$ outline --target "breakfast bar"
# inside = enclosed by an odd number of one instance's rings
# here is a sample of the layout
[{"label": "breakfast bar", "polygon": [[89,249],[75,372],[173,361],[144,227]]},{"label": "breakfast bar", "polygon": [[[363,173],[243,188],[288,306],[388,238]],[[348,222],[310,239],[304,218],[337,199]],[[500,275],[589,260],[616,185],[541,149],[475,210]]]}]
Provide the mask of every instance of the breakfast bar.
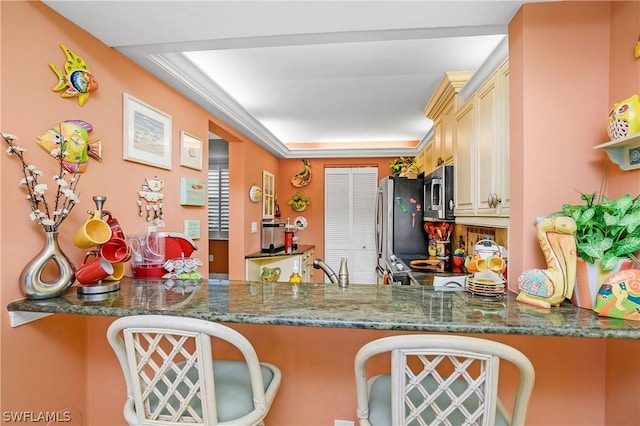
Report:
[{"label": "breakfast bar", "polygon": [[500,298],[476,296],[465,291],[440,291],[425,285],[412,286],[350,285],[346,290],[334,284],[301,283],[296,289],[286,282],[266,282],[213,280],[203,281],[123,278],[119,291],[95,295],[82,295],[73,288],[61,297],[42,300],[22,300],[9,303],[8,310],[13,313],[26,312],[72,314],[115,317],[143,314],[159,314],[191,317],[220,322],[269,325],[431,332],[480,333],[515,335],[634,339],[640,338],[640,322],[636,322],[596,316],[594,312],[576,307],[568,302],[548,310],[518,303],[511,292]]},{"label": "breakfast bar", "polygon": [[[301,283],[296,290],[287,282],[232,281],[211,279],[203,281],[123,278],[120,291],[98,295],[82,295],[73,286],[63,297],[41,300],[16,300],[7,305],[10,316],[55,314],[38,321],[87,323],[88,339],[98,346],[88,354],[88,369],[91,380],[110,382],[109,388],[102,387],[102,404],[90,408],[106,425],[123,424],[121,410],[125,392],[119,366],[106,342],[106,329],[115,317],[142,314],[194,317],[224,323],[245,335],[254,346],[260,359],[277,365],[282,369],[283,383],[265,424],[290,425],[330,425],[337,419],[355,420],[355,387],[353,373],[353,360],[358,349],[367,342],[385,336],[420,332],[474,335],[512,345],[526,354],[536,368],[536,382],[527,417],[527,425],[558,424],[567,425],[604,424],[605,411],[624,400],[624,395],[637,395],[636,375],[622,368],[636,357],[640,323],[596,316],[592,311],[575,307],[568,303],[547,311],[518,303],[512,293],[500,298],[475,296],[465,291],[439,291],[428,285],[396,286],[350,284],[345,290],[334,284]],[[517,372],[506,368],[501,371],[500,394],[503,400],[512,394]],[[610,381],[617,385],[606,389],[606,404],[595,394],[583,390],[600,388]],[[14,330],[28,332],[34,327],[27,324]],[[374,364],[374,369],[384,368],[384,364]],[[552,424],[547,415],[555,412]],[[428,284],[428,279],[422,277],[421,284]]]}]

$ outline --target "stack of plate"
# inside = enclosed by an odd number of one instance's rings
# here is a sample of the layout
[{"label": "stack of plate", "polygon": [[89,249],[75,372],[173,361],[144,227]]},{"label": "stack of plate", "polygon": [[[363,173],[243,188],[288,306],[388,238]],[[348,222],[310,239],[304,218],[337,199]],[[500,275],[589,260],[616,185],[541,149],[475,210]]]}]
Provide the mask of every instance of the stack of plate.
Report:
[{"label": "stack of plate", "polygon": [[504,279],[496,280],[487,279],[483,278],[469,277],[467,280],[467,290],[471,293],[475,295],[488,296],[500,296],[504,295],[505,291],[505,285],[506,281]]}]

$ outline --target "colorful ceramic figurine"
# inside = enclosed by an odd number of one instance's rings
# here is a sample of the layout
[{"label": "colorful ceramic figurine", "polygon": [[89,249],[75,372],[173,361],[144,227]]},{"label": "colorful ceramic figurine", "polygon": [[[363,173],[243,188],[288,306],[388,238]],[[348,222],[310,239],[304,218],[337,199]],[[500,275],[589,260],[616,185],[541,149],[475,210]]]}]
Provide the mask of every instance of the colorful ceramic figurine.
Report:
[{"label": "colorful ceramic figurine", "polygon": [[523,272],[518,279],[518,285],[520,292],[517,297],[517,301],[548,309],[552,306],[558,306],[567,298],[571,298],[575,283],[577,258],[575,237],[576,223],[571,217],[551,217],[538,220],[537,226],[539,243],[547,263],[547,269],[532,269]]},{"label": "colorful ceramic figurine", "polygon": [[618,103],[614,103],[613,107],[610,111],[608,117],[608,124],[607,131],[611,140],[617,139],[640,133],[640,97],[636,94]]},{"label": "colorful ceramic figurine", "polygon": [[640,270],[636,269],[626,269],[613,274],[608,277],[599,289],[593,310],[600,316],[604,316],[632,320],[640,320]]},{"label": "colorful ceramic figurine", "polygon": [[90,94],[98,90],[98,84],[95,78],[90,72],[84,60],[76,55],[63,45],[60,46],[65,54],[67,59],[64,65],[64,71],[59,70],[53,63],[48,64],[58,78],[58,83],[53,87],[52,91],[58,91],[65,90],[61,95],[62,98],[73,97],[77,97],[79,106],[83,106],[88,99]]},{"label": "colorful ceramic figurine", "polygon": [[101,162],[102,145],[100,140],[93,141],[89,141],[88,135],[93,129],[90,123],[80,120],[67,120],[50,128],[45,132],[37,137],[39,145],[44,149],[49,152],[57,148],[63,149],[66,153],[63,159],[63,167],[68,171],[82,173],[86,170],[88,155]]},{"label": "colorful ceramic figurine", "polygon": [[299,188],[306,186],[310,182],[311,178],[311,173],[310,164],[309,160],[302,159],[304,166],[303,170],[294,175],[291,180],[292,185]]}]

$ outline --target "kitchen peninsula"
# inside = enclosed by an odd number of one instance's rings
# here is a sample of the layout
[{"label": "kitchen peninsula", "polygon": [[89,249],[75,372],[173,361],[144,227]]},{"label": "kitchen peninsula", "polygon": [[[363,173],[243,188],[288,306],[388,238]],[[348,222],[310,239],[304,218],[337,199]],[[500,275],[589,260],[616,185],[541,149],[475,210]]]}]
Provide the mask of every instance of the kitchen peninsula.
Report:
[{"label": "kitchen peninsula", "polygon": [[427,286],[389,286],[352,284],[345,290],[334,284],[323,285],[303,283],[295,291],[288,282],[269,282],[212,280],[200,282],[189,280],[163,280],[126,278],[121,281],[121,290],[111,293],[85,296],[77,293],[74,287],[62,297],[42,300],[22,300],[9,303],[8,312],[31,312],[72,314],[116,317],[141,314],[160,314],[191,317],[220,322],[271,325],[436,332],[511,334],[519,335],[635,339],[640,338],[640,322],[598,317],[590,310],[578,308],[569,303],[547,310],[533,307],[516,302],[514,293],[501,298],[478,297],[464,291],[441,292]]},{"label": "kitchen peninsula", "polygon": [[[598,318],[592,311],[578,308],[568,303],[548,311],[517,303],[512,293],[503,299],[479,297],[463,292],[435,292],[431,286],[387,286],[351,284],[344,290],[333,284],[321,285],[303,282],[295,293],[288,282],[265,283],[252,281],[210,280],[201,282],[191,281],[143,280],[127,278],[122,280],[119,292],[93,297],[80,296],[73,287],[62,297],[44,300],[19,300],[7,304],[10,315],[49,313],[66,317],[66,321],[91,322],[95,331],[88,337],[102,348],[87,360],[90,380],[108,380],[112,385],[104,397],[107,406],[93,407],[94,414],[107,424],[123,424],[120,413],[125,391],[119,368],[103,334],[114,317],[138,314],[157,314],[192,317],[225,323],[247,337],[255,347],[260,359],[281,366],[284,383],[265,423],[283,425],[330,425],[336,419],[355,419],[355,388],[353,376],[353,359],[358,349],[368,341],[385,336],[418,332],[469,334],[512,345],[525,353],[536,367],[536,383],[527,418],[527,425],[549,424],[548,412],[554,412],[554,423],[563,425],[604,424],[605,403],[599,398],[576,391],[576,383],[581,383],[580,390],[591,389],[612,378],[618,386],[607,390],[607,397],[619,401],[627,393],[638,392],[633,375],[610,373],[605,365],[623,365],[635,359],[636,340],[640,337],[640,323],[607,318]],[[516,380],[516,372],[505,367],[500,386],[501,399],[509,398]],[[18,333],[35,331],[38,326],[27,324],[13,330]],[[601,354],[597,364],[579,354]],[[604,356],[604,346],[614,345],[618,350]],[[296,401],[292,415],[291,401]],[[47,322],[54,319],[45,318],[38,321]]]}]

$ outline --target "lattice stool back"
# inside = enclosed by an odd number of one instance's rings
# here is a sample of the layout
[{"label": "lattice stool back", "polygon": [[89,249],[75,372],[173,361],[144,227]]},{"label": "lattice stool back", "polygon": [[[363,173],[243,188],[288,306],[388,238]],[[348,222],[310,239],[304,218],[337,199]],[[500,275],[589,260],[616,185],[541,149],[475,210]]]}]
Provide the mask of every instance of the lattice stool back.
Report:
[{"label": "lattice stool back", "polygon": [[[385,424],[390,425],[478,425],[523,424],[534,380],[534,369],[529,360],[515,348],[493,341],[469,337],[449,335],[407,335],[388,337],[371,342],[361,348],[355,360],[358,417],[361,425]],[[513,419],[509,416],[497,396],[500,359],[508,360],[520,369],[520,380],[513,411]],[[365,368],[367,359],[384,352],[391,352],[391,374],[379,375],[367,380]]]},{"label": "lattice stool back", "polygon": [[[281,376],[279,369],[271,364],[259,362],[254,349],[244,337],[232,329],[223,325],[197,319],[167,316],[143,315],[119,318],[108,328],[107,337],[119,360],[124,373],[127,386],[127,400],[124,411],[126,420],[132,425],[169,425],[192,424],[215,425],[250,425],[261,424],[274,399],[280,384]],[[213,360],[211,338],[223,339],[238,348],[245,360]]]}]

